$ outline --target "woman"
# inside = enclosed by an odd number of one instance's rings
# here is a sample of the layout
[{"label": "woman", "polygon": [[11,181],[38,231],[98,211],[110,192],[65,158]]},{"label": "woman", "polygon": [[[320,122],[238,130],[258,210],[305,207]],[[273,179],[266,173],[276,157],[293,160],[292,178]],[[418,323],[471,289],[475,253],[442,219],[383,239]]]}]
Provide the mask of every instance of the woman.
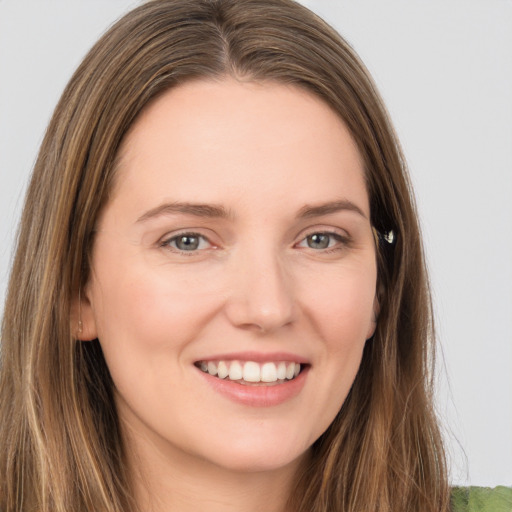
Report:
[{"label": "woman", "polygon": [[430,375],[433,356],[430,302],[416,214],[402,157],[394,133],[369,76],[350,48],[334,31],[304,8],[287,0],[151,1],[124,17],[91,50],[65,90],[44,139],[27,197],[5,310],[2,337],[0,510],[230,510],[321,511],[352,510],[447,511],[449,496],[442,443],[432,409]]}]

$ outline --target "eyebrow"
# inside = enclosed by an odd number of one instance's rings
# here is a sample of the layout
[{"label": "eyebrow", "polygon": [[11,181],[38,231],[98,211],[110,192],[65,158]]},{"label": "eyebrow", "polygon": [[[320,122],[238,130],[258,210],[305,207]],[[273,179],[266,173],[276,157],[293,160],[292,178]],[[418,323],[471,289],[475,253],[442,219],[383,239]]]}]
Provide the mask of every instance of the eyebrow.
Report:
[{"label": "eyebrow", "polygon": [[164,215],[181,214],[185,214],[199,217],[216,218],[226,218],[231,217],[230,213],[222,206],[218,205],[183,202],[174,202],[162,204],[146,212],[136,220],[138,222],[142,222],[152,218]]},{"label": "eyebrow", "polygon": [[[164,215],[183,214],[199,217],[224,219],[234,217],[229,211],[221,205],[184,202],[174,202],[170,203],[165,203],[147,211],[137,219],[137,222],[141,222]],[[366,214],[355,203],[344,199],[315,205],[304,205],[298,212],[297,217],[302,219],[322,216],[343,211],[351,211],[356,213],[366,219]]]},{"label": "eyebrow", "polygon": [[308,218],[326,215],[346,210],[354,212],[367,219],[367,215],[354,203],[348,200],[341,200],[333,201],[317,205],[304,205],[299,211],[297,217],[300,218]]}]

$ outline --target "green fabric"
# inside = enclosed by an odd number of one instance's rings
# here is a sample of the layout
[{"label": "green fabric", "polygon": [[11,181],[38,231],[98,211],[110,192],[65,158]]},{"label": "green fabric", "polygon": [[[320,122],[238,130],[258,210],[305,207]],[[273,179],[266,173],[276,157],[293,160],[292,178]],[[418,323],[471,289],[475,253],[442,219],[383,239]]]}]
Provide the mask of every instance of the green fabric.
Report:
[{"label": "green fabric", "polygon": [[452,490],[451,507],[452,512],[512,512],[512,487],[499,486],[495,488],[475,487],[457,487]]}]

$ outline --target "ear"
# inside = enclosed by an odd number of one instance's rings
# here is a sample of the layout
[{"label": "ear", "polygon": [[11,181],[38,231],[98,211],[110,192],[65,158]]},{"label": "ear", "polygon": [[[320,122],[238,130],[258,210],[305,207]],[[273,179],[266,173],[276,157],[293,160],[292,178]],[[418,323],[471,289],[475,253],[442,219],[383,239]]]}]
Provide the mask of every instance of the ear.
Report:
[{"label": "ear", "polygon": [[366,340],[368,340],[373,336],[375,332],[380,311],[380,303],[378,298],[378,294],[376,292],[373,305],[373,313],[369,323],[368,329],[366,337]]},{"label": "ear", "polygon": [[72,299],[70,311],[70,331],[75,338],[80,341],[90,341],[97,338],[97,331],[93,307],[89,298],[88,287],[86,286],[83,290],[79,291],[76,296]]}]

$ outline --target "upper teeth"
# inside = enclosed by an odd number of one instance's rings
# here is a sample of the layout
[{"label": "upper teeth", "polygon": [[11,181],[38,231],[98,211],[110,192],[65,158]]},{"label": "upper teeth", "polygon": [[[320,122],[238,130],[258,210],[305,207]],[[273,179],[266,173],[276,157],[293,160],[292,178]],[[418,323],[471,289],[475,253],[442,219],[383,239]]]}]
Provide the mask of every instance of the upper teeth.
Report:
[{"label": "upper teeth", "polygon": [[213,376],[216,376],[222,379],[226,378],[236,381],[244,381],[253,383],[262,382],[270,383],[280,380],[291,380],[300,373],[301,367],[300,363],[288,362],[269,362],[259,363],[251,361],[242,362],[238,361],[221,361],[201,361],[197,364],[201,370]]}]

